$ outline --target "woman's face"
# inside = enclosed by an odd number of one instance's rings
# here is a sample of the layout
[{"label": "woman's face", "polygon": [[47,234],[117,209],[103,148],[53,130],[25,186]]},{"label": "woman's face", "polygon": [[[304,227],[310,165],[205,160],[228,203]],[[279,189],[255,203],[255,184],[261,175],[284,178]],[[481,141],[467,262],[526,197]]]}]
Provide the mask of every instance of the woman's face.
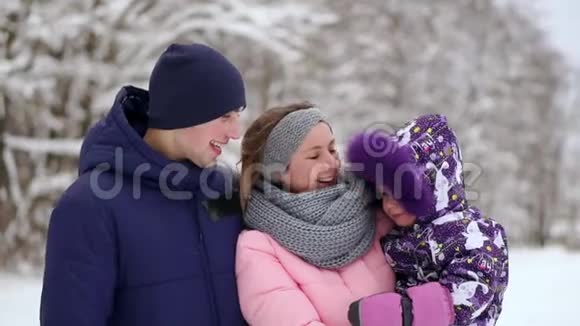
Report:
[{"label": "woman's face", "polygon": [[308,134],[300,146],[292,156],[287,171],[282,175],[281,180],[284,187],[292,192],[299,193],[327,187],[336,184],[340,163],[338,156],[334,137],[329,126],[325,123],[321,122],[314,127]]}]

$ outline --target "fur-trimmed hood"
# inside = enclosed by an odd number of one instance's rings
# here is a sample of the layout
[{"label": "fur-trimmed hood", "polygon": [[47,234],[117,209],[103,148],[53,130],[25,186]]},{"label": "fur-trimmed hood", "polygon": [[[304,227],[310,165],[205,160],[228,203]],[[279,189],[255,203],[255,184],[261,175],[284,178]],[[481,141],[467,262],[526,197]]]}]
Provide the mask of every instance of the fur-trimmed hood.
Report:
[{"label": "fur-trimmed hood", "polygon": [[352,172],[388,192],[400,201],[407,211],[417,216],[420,223],[427,223],[450,212],[463,210],[467,207],[462,170],[462,155],[455,133],[448,125],[446,117],[438,114],[427,114],[412,120],[394,134],[388,134],[382,131],[365,131],[357,134],[351,139],[347,151],[347,159],[352,165]]}]

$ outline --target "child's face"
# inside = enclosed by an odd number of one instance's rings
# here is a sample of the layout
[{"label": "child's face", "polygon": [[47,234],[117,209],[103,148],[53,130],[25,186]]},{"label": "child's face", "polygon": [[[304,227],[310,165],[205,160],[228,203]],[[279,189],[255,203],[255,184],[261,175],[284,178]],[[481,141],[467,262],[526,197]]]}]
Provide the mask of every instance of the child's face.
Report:
[{"label": "child's face", "polygon": [[384,211],[393,221],[397,225],[403,227],[412,226],[415,222],[416,216],[412,214],[407,212],[401,204],[389,194],[383,194],[382,205]]}]

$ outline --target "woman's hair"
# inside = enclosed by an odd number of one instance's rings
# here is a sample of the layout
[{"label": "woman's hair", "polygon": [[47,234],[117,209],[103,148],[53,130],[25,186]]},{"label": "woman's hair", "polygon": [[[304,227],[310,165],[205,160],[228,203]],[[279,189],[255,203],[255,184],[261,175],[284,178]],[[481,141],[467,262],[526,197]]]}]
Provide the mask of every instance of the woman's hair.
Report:
[{"label": "woman's hair", "polygon": [[308,102],[301,102],[269,109],[260,115],[249,127],[244,134],[241,145],[241,161],[240,194],[241,206],[244,211],[248,202],[252,188],[259,180],[261,176],[263,152],[268,138],[273,129],[286,115],[295,111],[307,109],[314,107],[314,105]]}]

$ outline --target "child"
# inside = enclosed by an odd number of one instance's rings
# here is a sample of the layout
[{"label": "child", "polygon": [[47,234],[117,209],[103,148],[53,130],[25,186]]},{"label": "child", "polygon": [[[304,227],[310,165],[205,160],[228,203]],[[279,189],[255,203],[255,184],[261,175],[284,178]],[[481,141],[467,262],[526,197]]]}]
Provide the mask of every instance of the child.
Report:
[{"label": "child", "polygon": [[[354,137],[348,149],[347,155],[355,173],[374,184],[383,195],[382,202],[383,209],[396,225],[395,230],[381,240],[386,257],[396,273],[398,294],[386,293],[364,298],[352,304],[348,316],[355,325],[373,326],[380,323],[379,315],[392,311],[393,296],[398,296],[404,325],[494,325],[502,309],[502,301],[508,282],[508,254],[505,231],[501,225],[472,206],[466,201],[462,170],[462,156],[455,134],[448,125],[445,117],[440,115],[424,115],[410,122],[394,135],[387,135],[378,131],[362,133]],[[451,314],[445,303],[450,297],[454,306]]]}]

